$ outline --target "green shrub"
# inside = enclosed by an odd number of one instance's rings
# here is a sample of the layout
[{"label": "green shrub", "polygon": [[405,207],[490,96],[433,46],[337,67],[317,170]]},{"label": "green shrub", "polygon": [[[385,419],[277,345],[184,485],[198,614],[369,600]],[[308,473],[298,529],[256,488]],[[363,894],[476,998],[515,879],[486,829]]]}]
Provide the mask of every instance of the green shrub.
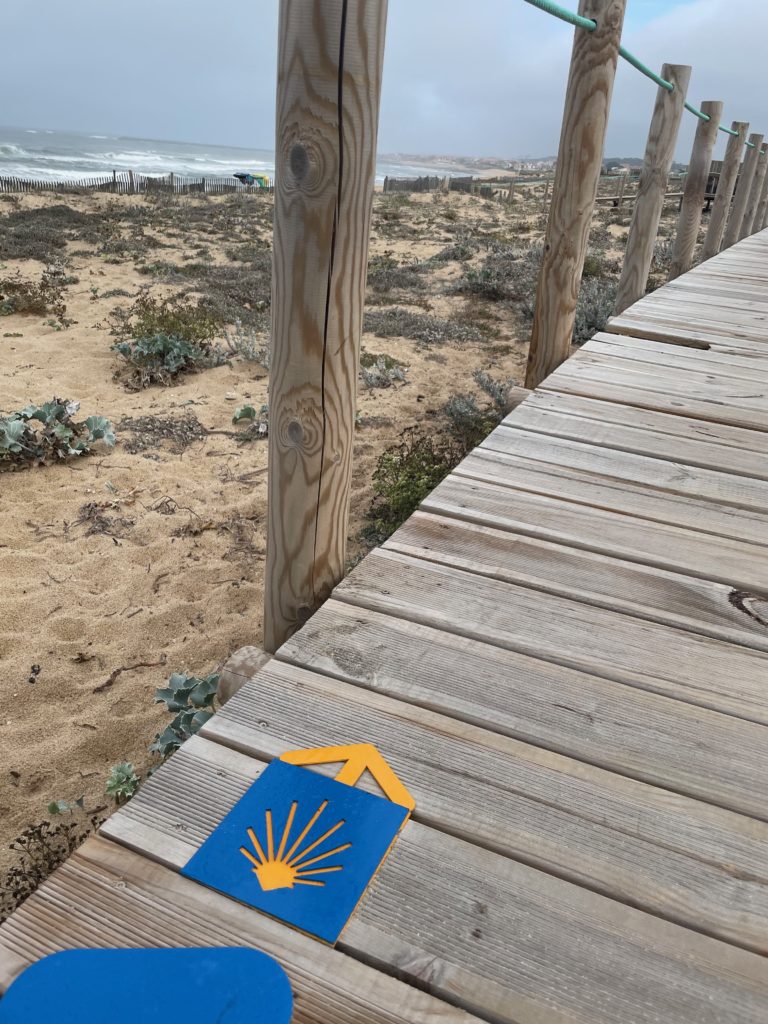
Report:
[{"label": "green shrub", "polygon": [[483,441],[498,424],[506,413],[507,392],[514,383],[513,379],[497,380],[481,369],[473,372],[473,378],[478,387],[490,398],[490,402],[482,408],[474,395],[468,393],[453,395],[443,407],[443,412],[448,417],[450,432],[466,454]]},{"label": "green shrub", "polygon": [[63,325],[65,319],[66,305],[63,299],[64,273],[56,267],[48,267],[43,273],[39,282],[31,282],[23,280],[18,272],[14,275],[0,280],[0,315],[18,314],[23,315],[41,315],[54,314]]},{"label": "green shrub", "polygon": [[79,403],[55,398],[41,406],[29,406],[4,418],[0,417],[0,470],[23,468],[90,453],[94,444],[99,441],[111,447],[116,442],[111,424],[105,417],[91,416],[78,424],[72,419],[79,407]]},{"label": "green shrub", "polygon": [[218,347],[206,341],[191,341],[174,334],[157,333],[151,336],[116,343],[111,347],[127,361],[129,371],[125,381],[127,387],[138,390],[154,384],[169,385],[182,374],[223,364],[227,358],[225,353]]},{"label": "green shrub", "polygon": [[366,525],[362,534],[370,541],[380,544],[389,536],[413,513],[420,503],[442,480],[464,455],[464,450],[452,438],[440,438],[424,432],[417,427],[411,427],[402,432],[400,442],[387,448],[379,458],[372,480],[374,499],[366,515]]},{"label": "green shrub", "polygon": [[459,238],[452,244],[441,250],[426,261],[431,264],[442,264],[453,261],[464,262],[472,258],[479,251],[479,245],[468,235]]},{"label": "green shrub", "polygon": [[371,257],[368,262],[367,283],[369,298],[375,300],[377,296],[387,296],[392,290],[423,291],[425,286],[423,278],[424,265],[413,262],[402,264],[395,259],[390,251],[383,254]]},{"label": "green shrub", "polygon": [[380,337],[398,336],[413,339],[425,345],[451,341],[460,342],[474,342],[484,340],[487,336],[487,330],[475,324],[453,319],[446,319],[415,313],[400,307],[391,307],[384,310],[367,310],[364,315],[364,330]]},{"label": "green shrub", "polygon": [[236,319],[233,331],[227,335],[226,342],[229,352],[247,361],[259,363],[264,369],[269,370],[271,361],[271,348],[269,338],[262,333]]},{"label": "green shrub", "polygon": [[543,249],[541,244],[533,244],[523,248],[501,244],[492,244],[491,250],[485,258],[480,268],[466,267],[461,278],[453,289],[457,293],[484,298],[491,301],[518,302],[527,316],[532,317],[539,271]]},{"label": "green shrub", "polygon": [[595,333],[603,330],[609,318],[613,316],[618,286],[616,280],[603,278],[582,278],[577,305],[573,339],[574,344],[582,344],[592,338]]},{"label": "green shrub", "polygon": [[397,381],[405,381],[407,369],[406,365],[389,355],[363,352],[360,359],[360,376],[365,387],[369,389],[387,388]]},{"label": "green shrub", "polygon": [[147,339],[160,335],[195,343],[209,341],[221,332],[223,324],[220,318],[198,301],[187,301],[182,297],[158,298],[143,292],[127,310],[120,309],[113,311],[112,318],[113,332],[122,338]]}]

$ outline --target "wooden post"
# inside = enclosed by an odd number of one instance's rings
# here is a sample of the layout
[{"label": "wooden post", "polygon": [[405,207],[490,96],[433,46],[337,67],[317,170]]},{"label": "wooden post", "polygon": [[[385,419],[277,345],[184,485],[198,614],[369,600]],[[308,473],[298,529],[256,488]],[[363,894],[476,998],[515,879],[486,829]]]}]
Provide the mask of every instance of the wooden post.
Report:
[{"label": "wooden post", "polygon": [[753,148],[747,148],[745,153],[737,183],[735,195],[725,231],[722,247],[724,249],[729,247],[739,240],[741,227],[746,211],[763,141],[763,134],[754,133],[749,136],[749,142],[753,144]]},{"label": "wooden post", "polygon": [[765,227],[766,221],[768,214],[768,173],[766,173],[760,200],[755,220],[753,224],[753,232],[761,230]]},{"label": "wooden post", "polygon": [[663,64],[660,76],[674,85],[672,92],[659,86],[650,126],[638,188],[617,295],[616,314],[620,313],[644,295],[653,256],[654,246],[663,209],[664,200],[691,71],[691,66]]},{"label": "wooden post", "polygon": [[128,171],[129,181],[129,190],[132,195],[135,192],[134,179],[134,172],[131,170]]},{"label": "wooden post", "polygon": [[315,610],[344,575],[359,353],[375,169],[376,144],[387,7],[386,0],[281,0],[279,21],[270,401],[268,531],[264,613],[264,649],[272,654]]},{"label": "wooden post", "polygon": [[579,289],[602,164],[605,134],[609,114],[626,0],[579,0],[579,14],[597,21],[597,27],[592,33],[576,27],[572,54],[558,156],[538,288],[526,377],[526,387],[533,389],[570,354]]},{"label": "wooden post", "polygon": [[717,254],[720,250],[730,209],[749,124],[745,122],[733,122],[731,126],[732,130],[737,132],[737,136],[729,136],[725,154],[702,252],[702,259],[706,260]]},{"label": "wooden post", "polygon": [[768,159],[764,150],[759,148],[759,155],[746,209],[739,234],[740,239],[750,235],[753,230],[753,225],[756,218],[766,176],[766,169],[768,165]]},{"label": "wooden post", "polygon": [[546,212],[549,197],[550,183],[550,179],[546,177],[545,184],[545,189],[542,204],[542,212]]},{"label": "wooden post", "polygon": [[701,111],[708,116],[708,120],[700,119],[696,130],[677,226],[668,279],[672,280],[691,268],[700,225],[711,161],[723,107],[723,103],[719,101],[704,101],[701,105]]}]

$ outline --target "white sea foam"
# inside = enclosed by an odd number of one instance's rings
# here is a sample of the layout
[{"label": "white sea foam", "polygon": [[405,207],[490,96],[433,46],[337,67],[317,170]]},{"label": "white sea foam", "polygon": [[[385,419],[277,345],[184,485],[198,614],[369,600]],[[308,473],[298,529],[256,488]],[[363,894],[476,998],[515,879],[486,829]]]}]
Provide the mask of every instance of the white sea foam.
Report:
[{"label": "white sea foam", "polygon": [[[129,170],[148,175],[166,175],[172,172],[193,177],[229,177],[236,172],[256,172],[274,175],[274,154],[267,150],[155,141],[96,134],[91,135],[28,129],[0,129],[0,175],[43,180],[79,180]],[[451,173],[431,167],[407,163],[396,158],[390,162],[379,161],[376,171],[376,181],[381,182],[385,175],[405,177]]]}]

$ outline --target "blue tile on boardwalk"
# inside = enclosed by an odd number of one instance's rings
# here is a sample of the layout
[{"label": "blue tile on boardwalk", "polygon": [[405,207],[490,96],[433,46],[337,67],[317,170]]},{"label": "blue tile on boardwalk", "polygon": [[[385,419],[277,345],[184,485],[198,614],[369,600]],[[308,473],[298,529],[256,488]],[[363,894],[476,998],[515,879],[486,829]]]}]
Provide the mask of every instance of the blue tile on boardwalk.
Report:
[{"label": "blue tile on boardwalk", "polygon": [[83,949],[56,953],[33,964],[15,980],[0,1003],[0,1024],[151,1024],[203,1024],[226,1019],[228,1024],[289,1024],[292,1013],[292,995],[289,981],[279,964],[266,954],[250,949],[232,948],[190,949]]},{"label": "blue tile on boardwalk", "polygon": [[181,873],[330,943],[335,942],[408,816],[408,808],[280,760],[271,763],[186,865]]}]

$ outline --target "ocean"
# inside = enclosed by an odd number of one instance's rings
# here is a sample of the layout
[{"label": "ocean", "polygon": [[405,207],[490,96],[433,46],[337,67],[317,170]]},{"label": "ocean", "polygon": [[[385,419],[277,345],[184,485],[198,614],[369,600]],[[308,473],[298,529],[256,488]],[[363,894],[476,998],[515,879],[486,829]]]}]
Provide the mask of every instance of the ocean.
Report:
[{"label": "ocean", "polygon": [[[274,175],[274,151],[223,146],[142,139],[96,133],[90,134],[39,129],[0,128],[0,175],[39,180],[72,180],[130,170],[149,175],[164,175],[173,172],[180,175],[223,177],[242,171]],[[436,168],[400,161],[392,157],[377,160],[376,180],[381,183],[385,176],[408,177],[431,174],[467,174],[459,168]]]}]

